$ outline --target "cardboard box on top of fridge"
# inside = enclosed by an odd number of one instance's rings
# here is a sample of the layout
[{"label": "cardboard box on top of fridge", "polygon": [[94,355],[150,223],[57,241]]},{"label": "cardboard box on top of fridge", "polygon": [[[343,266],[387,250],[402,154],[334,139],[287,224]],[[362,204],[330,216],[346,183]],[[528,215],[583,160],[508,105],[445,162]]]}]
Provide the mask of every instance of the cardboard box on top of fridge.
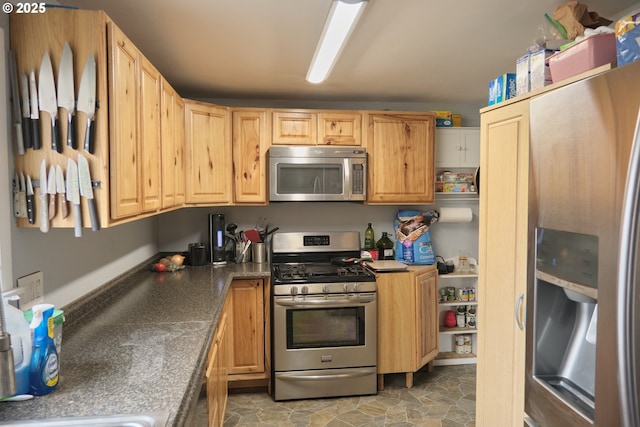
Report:
[{"label": "cardboard box on top of fridge", "polygon": [[525,54],[516,60],[516,95],[520,95],[530,92],[529,60],[529,55]]},{"label": "cardboard box on top of fridge", "polygon": [[531,92],[551,84],[552,83],[551,72],[547,60],[555,52],[552,50],[543,48],[536,46],[529,49],[529,88]]},{"label": "cardboard box on top of fridge", "polygon": [[489,82],[489,90],[488,105],[493,105],[507,100],[516,96],[516,73],[508,73],[501,75]]},{"label": "cardboard box on top of fridge", "polygon": [[636,13],[622,18],[616,22],[615,29],[616,41],[617,61],[618,67],[640,59],[640,13]]}]

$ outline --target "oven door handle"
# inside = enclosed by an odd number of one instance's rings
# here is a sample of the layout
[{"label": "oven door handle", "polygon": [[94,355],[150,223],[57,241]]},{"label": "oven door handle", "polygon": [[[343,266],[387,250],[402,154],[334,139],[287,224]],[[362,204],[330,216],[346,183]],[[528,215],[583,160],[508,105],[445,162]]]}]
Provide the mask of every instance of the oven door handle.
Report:
[{"label": "oven door handle", "polygon": [[321,375],[293,373],[286,373],[278,374],[278,380],[294,380],[298,381],[303,380],[310,381],[348,379],[371,375],[372,374],[376,374],[376,367],[366,369],[360,368],[358,370],[343,372],[345,373],[331,374],[321,374]]},{"label": "oven door handle", "polygon": [[287,299],[283,300],[275,299],[273,304],[289,307],[307,307],[312,306],[316,307],[321,306],[325,307],[330,306],[340,306],[369,303],[375,301],[376,297],[374,296],[368,296],[364,297],[335,299],[307,299],[300,301],[291,300]]}]

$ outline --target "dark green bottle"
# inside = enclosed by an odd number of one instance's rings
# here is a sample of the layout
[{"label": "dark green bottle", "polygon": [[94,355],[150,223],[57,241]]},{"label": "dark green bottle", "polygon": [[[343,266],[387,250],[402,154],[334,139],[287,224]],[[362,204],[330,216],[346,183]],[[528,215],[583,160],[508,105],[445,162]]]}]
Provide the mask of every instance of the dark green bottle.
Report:
[{"label": "dark green bottle", "polygon": [[365,231],[364,238],[364,249],[374,249],[376,248],[375,243],[374,231],[372,227],[371,223],[368,223],[368,227]]},{"label": "dark green bottle", "polygon": [[378,241],[376,245],[379,251],[378,256],[380,260],[391,260],[395,259],[394,249],[394,245],[392,241],[388,238],[387,232],[383,232],[381,237]]}]

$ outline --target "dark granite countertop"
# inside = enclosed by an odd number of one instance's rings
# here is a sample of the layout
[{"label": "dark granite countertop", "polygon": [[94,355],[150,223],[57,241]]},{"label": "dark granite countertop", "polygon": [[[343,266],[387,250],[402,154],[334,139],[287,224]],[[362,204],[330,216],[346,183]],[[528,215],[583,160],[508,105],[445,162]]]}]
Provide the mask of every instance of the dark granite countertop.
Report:
[{"label": "dark granite countertop", "polygon": [[269,276],[269,264],[242,263],[216,267],[210,265],[185,268],[176,272],[155,273],[148,269],[149,263],[145,263],[66,307],[60,356],[60,384],[52,393],[28,401],[0,403],[0,421],[50,418],[159,412],[169,414],[168,426],[185,426],[193,403],[200,393],[207,354],[231,281],[236,278],[257,278]]}]

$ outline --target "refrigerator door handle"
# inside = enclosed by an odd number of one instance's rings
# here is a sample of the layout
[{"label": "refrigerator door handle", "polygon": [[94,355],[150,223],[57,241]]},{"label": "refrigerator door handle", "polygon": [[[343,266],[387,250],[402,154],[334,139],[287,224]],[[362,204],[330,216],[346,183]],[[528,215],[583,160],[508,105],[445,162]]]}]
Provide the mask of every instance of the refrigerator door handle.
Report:
[{"label": "refrigerator door handle", "polygon": [[639,227],[638,220],[640,212],[640,113],[639,111],[629,161],[622,211],[620,238],[618,274],[617,310],[616,327],[617,332],[618,386],[620,395],[622,427],[634,427],[640,425],[640,416],[637,397],[638,393],[638,367],[635,363],[634,353],[637,344],[634,318],[636,294],[640,289],[635,289],[637,274],[637,267],[636,262],[638,258]]},{"label": "refrigerator door handle", "polygon": [[522,309],[522,305],[524,300],[524,293],[520,293],[520,294],[517,300],[515,308],[515,318],[517,325],[520,330],[524,330],[524,313]]}]

